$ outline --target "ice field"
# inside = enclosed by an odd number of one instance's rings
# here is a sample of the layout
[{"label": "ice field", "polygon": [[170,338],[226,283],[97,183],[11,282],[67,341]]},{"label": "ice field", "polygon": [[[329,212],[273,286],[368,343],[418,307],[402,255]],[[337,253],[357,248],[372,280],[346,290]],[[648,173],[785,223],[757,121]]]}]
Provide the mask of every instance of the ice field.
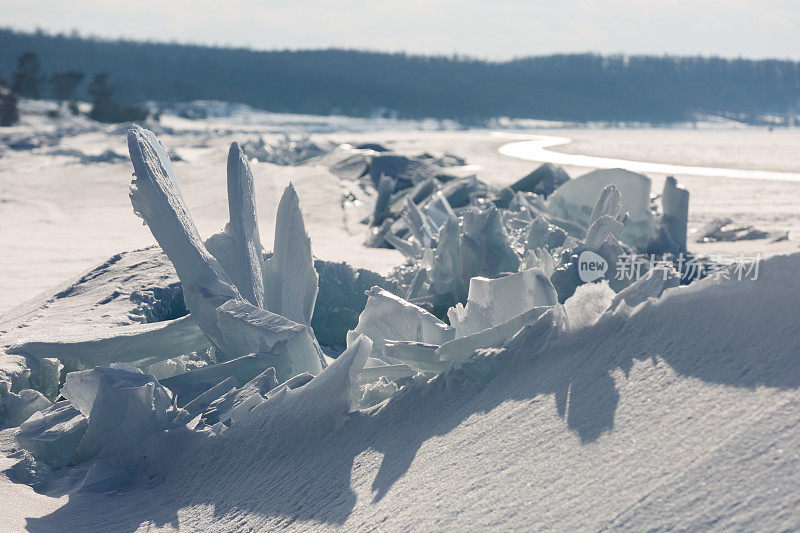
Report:
[{"label": "ice field", "polygon": [[[4,130],[0,159],[0,389],[0,486],[6,517],[0,529],[43,531],[113,530],[366,529],[795,529],[798,525],[800,334],[797,322],[800,214],[800,133],[714,124],[683,128],[595,129],[549,124],[530,130],[470,130],[449,123],[279,115],[245,110],[196,122],[166,114],[159,126],[102,128],[83,118],[56,122],[40,114],[48,104],[29,101],[23,124]],[[624,259],[637,255],[662,257],[635,276],[622,277]],[[607,269],[590,280],[589,261]],[[684,257],[701,269],[690,273]]]}]

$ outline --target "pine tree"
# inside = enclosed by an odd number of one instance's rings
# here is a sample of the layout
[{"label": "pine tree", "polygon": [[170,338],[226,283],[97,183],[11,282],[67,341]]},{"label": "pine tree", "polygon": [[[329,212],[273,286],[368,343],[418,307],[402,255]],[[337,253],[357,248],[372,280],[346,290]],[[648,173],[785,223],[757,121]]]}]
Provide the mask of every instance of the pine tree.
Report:
[{"label": "pine tree", "polygon": [[13,79],[12,90],[20,96],[34,98],[39,98],[40,92],[40,86],[44,79],[41,73],[41,67],[36,55],[27,51],[19,57],[17,63],[17,70],[14,74]]}]

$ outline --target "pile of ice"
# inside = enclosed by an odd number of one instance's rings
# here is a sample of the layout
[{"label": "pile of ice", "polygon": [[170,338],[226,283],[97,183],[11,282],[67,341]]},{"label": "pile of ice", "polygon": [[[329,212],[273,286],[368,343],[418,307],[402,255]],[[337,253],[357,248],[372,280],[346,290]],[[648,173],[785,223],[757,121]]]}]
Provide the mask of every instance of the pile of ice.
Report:
[{"label": "pile of ice", "polygon": [[[685,244],[687,194],[669,179],[662,198],[663,214],[649,212],[649,191],[637,174],[589,175],[563,184],[545,202],[544,195],[524,190],[560,180],[558,168],[548,167],[535,179],[526,176],[503,208],[502,195],[486,188],[474,178],[444,180],[435,169],[395,155],[373,155],[368,168],[384,184],[406,183],[399,214],[388,226],[403,222],[407,232],[386,231],[382,236],[410,258],[398,286],[369,288],[358,320],[346,334],[347,347],[340,356],[333,346],[321,346],[313,327],[320,283],[297,194],[290,183],[278,206],[273,252],[265,254],[259,236],[253,178],[245,153],[233,142],[228,155],[227,177],[230,220],[222,231],[206,240],[201,239],[182,197],[166,150],[151,132],[134,125],[127,139],[135,172],[130,191],[131,203],[175,268],[189,314],[178,318],[19,342],[0,355],[0,406],[3,424],[19,427],[15,437],[37,474],[56,468],[91,464],[82,482],[83,491],[108,491],[132,481],[145,444],[156,435],[175,430],[220,434],[255,417],[294,416],[309,409],[333,428],[353,409],[373,407],[404,387],[423,382],[446,370],[465,379],[490,380],[508,363],[493,356],[508,342],[533,342],[592,324],[602,315],[635,306],[678,285],[681,276],[669,264],[657,267],[637,281],[585,284],[576,274],[577,255],[587,252],[611,259],[631,248],[620,240],[625,236],[659,235],[678,250]],[[352,270],[316,263],[350,281],[343,292],[356,289]],[[326,316],[324,323],[334,329],[346,324]]]},{"label": "pile of ice", "polygon": [[269,144],[263,137],[252,138],[242,143],[241,148],[245,155],[250,159],[284,166],[301,164],[309,160],[329,153],[337,146],[330,142],[316,143],[311,141],[308,136],[293,137],[285,135],[276,141]]},{"label": "pile of ice", "polygon": [[727,241],[726,242],[749,240],[765,239],[769,238],[775,241],[784,240],[788,238],[788,232],[776,233],[770,233],[756,228],[750,225],[737,224],[731,219],[727,217],[713,219],[698,230],[696,240],[701,243]]}]

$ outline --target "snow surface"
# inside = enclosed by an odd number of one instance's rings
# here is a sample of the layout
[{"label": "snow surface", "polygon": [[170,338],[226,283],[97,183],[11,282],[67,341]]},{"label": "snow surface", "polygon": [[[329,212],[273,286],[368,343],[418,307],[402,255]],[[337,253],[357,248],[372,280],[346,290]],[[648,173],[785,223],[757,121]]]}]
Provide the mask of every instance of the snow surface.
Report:
[{"label": "snow surface", "polygon": [[[758,281],[706,279],[683,288],[674,281],[643,280],[618,296],[605,284],[582,285],[561,309],[535,308],[484,331],[437,346],[420,333],[425,324],[452,336],[456,333],[407,304],[408,328],[382,316],[373,335],[385,354],[412,358],[421,370],[440,351],[457,365],[428,381],[404,365],[375,362],[371,339],[350,335],[348,350],[315,377],[284,385],[244,405],[231,428],[180,426],[148,436],[146,429],[121,427],[109,452],[120,454],[145,436],[143,463],[131,470],[105,459],[47,477],[16,449],[11,430],[0,431],[0,479],[5,529],[41,531],[130,530],[404,529],[750,529],[781,530],[799,527],[800,431],[797,302],[800,295],[800,253],[762,261]],[[44,146],[29,152],[2,152],[0,171],[0,216],[18,233],[0,238],[11,254],[0,260],[0,271],[11,273],[0,289],[0,309],[118,250],[153,243],[146,230],[137,232],[125,197],[130,164],[68,160]],[[482,132],[422,132],[426,125],[297,117],[236,115],[196,122],[167,116],[165,144],[178,151],[182,193],[197,226],[191,238],[213,234],[229,222],[222,168],[230,136],[298,130],[328,132],[320,138],[353,143],[374,141],[408,153],[451,151],[477,165],[452,172],[475,172],[492,185],[508,184],[531,171],[530,163],[497,155],[497,149],[507,141]],[[144,322],[176,318],[186,311],[174,297],[175,273],[153,249],[125,253],[0,318],[0,349],[39,333],[77,351],[105,348],[102,328],[159,328]],[[366,249],[356,221],[369,215],[369,202],[330,173],[326,160],[291,167],[257,164],[254,169],[260,228],[235,229],[238,235],[272,235],[280,191],[292,180],[302,201],[305,226],[318,256],[385,271],[403,260],[397,251]],[[796,232],[800,183],[680,177],[692,194],[689,228],[720,212],[761,228]],[[61,143],[101,154],[104,143],[118,144],[122,131],[101,132],[91,123],[77,121],[54,128],[29,119],[11,135],[32,134]],[[689,241],[691,251],[777,254],[798,249],[790,234],[788,241],[702,244]],[[0,368],[8,382],[41,378],[50,370],[46,344],[39,344],[42,368],[21,376],[12,358]],[[405,377],[412,381],[401,389],[383,379],[358,390],[366,375]],[[231,377],[193,408],[199,412],[234,383]],[[35,216],[19,217],[21,205],[36,198]],[[132,417],[147,420],[137,402],[126,400]],[[100,423],[112,423],[109,406],[99,405]],[[144,293],[134,297],[114,289],[139,285]],[[81,426],[86,420],[61,411],[66,424]],[[381,330],[393,327],[403,339],[387,339]],[[66,168],[69,186],[53,186]],[[192,323],[179,319],[191,342]],[[505,347],[496,345],[527,324]],[[317,292],[315,279],[301,293]],[[46,438],[31,424],[31,438]]]},{"label": "snow surface", "polygon": [[69,498],[34,495],[26,486],[0,484],[11,510],[8,525],[38,531],[169,529],[214,530],[285,527],[304,529],[536,529],[793,529],[799,525],[797,485],[800,480],[800,367],[797,360],[800,332],[795,323],[800,254],[765,261],[759,280],[752,282],[706,280],[688,288],[672,289],[663,299],[603,317],[595,325],[539,343],[521,340],[493,356],[507,367],[493,382],[476,383],[449,372],[427,383],[406,389],[375,410],[353,414],[343,426],[327,434],[306,433],[292,416],[264,415],[231,438],[171,433],[155,444],[166,456],[155,454],[134,487],[118,495],[71,494]]}]

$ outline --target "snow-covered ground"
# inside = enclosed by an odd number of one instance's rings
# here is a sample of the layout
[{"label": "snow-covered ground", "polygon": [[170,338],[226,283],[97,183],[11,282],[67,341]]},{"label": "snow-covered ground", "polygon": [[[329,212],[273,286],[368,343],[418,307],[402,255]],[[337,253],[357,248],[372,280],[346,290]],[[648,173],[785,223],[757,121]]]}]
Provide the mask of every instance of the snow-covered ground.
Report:
[{"label": "snow-covered ground", "polygon": [[[495,529],[500,530],[693,529],[782,530],[800,527],[800,423],[800,329],[796,326],[800,261],[800,181],[732,179],[722,170],[719,176],[677,175],[691,193],[689,250],[699,254],[764,255],[758,281],[706,279],[633,309],[606,315],[593,325],[545,341],[522,334],[492,355],[500,374],[488,383],[458,379],[450,372],[403,390],[372,410],[357,412],[334,432],[307,431],[312,422],[266,412],[215,437],[173,430],[156,443],[135,486],[109,495],[74,493],[71,479],[51,480],[45,496],[0,474],[0,493],[4,516],[0,529],[43,531],[191,529],[195,530],[338,529]],[[0,170],[0,313],[121,251],[154,244],[151,233],[132,212],[128,192],[132,170],[125,145],[125,130],[71,120],[59,129],[43,118],[29,118],[24,125],[0,133],[19,138],[57,136],[59,145],[1,152]],[[453,172],[477,175],[494,186],[508,185],[537,167],[537,162],[501,154],[501,148],[514,140],[487,130],[459,130],[448,124],[262,114],[192,121],[166,115],[159,139],[182,160],[173,164],[186,203],[203,238],[220,231],[228,217],[225,163],[229,141],[310,132],[315,140],[352,144],[375,141],[406,155],[452,153],[465,158],[468,166]],[[790,173],[800,173],[800,132],[745,128],[694,130],[648,129],[551,129],[513,133],[565,137],[575,141],[551,149],[561,153],[695,167]],[[316,256],[385,272],[404,261],[398,251],[364,247],[364,230],[343,207],[343,185],[322,161],[296,166],[253,164],[261,240],[271,250],[276,210],[285,185],[294,183]],[[788,232],[788,239],[696,243],[692,231],[722,216],[776,234]],[[81,163],[68,149],[95,156],[110,150],[123,156],[116,162]],[[567,163],[564,168],[574,177],[591,169]],[[653,172],[653,190],[660,190],[666,175]],[[2,455],[0,471],[17,460]],[[0,433],[1,449],[8,449],[9,435]]]}]

